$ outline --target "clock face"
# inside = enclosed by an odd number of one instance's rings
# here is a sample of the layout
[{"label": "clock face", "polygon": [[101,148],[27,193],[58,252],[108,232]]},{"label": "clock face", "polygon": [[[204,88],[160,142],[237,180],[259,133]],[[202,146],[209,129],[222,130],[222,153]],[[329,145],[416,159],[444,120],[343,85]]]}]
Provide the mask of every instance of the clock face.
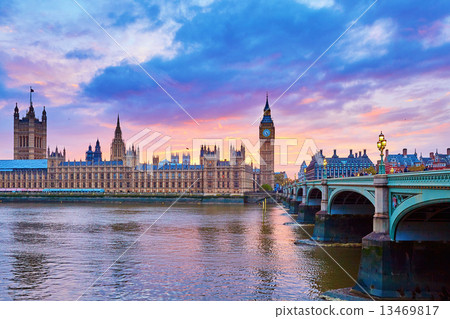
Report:
[{"label": "clock face", "polygon": [[269,129],[264,129],[263,132],[263,136],[268,137],[269,137],[271,133]]}]

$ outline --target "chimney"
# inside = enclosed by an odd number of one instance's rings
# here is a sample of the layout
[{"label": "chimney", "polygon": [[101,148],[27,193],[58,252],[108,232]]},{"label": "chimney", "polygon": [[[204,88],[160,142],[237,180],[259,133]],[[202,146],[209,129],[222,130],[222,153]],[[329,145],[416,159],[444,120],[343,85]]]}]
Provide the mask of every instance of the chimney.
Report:
[{"label": "chimney", "polygon": [[447,148],[447,156],[450,156],[450,148]]},{"label": "chimney", "polygon": [[432,152],[430,152],[430,157],[433,161],[434,159],[434,153]]},{"label": "chimney", "polygon": [[407,156],[407,150],[405,147],[403,150],[403,156]]},{"label": "chimney", "polygon": [[350,151],[349,157],[353,157],[353,151],[351,148]]},{"label": "chimney", "polygon": [[361,151],[359,151],[359,157],[361,157]]},{"label": "chimney", "polygon": [[[333,151],[333,156],[336,157],[337,157],[337,152],[335,148]],[[448,150],[449,153],[450,149],[450,147]]]},{"label": "chimney", "polygon": [[[385,152],[386,156],[386,160],[387,159],[389,155],[389,151],[387,148]],[[365,149],[364,151],[366,151]]]},{"label": "chimney", "polygon": [[[364,149],[363,152],[363,156],[367,156],[366,151],[366,149]],[[386,150],[386,157],[388,154],[388,150]]]},{"label": "chimney", "polygon": [[320,155],[323,156],[323,150],[321,148],[320,153]]}]

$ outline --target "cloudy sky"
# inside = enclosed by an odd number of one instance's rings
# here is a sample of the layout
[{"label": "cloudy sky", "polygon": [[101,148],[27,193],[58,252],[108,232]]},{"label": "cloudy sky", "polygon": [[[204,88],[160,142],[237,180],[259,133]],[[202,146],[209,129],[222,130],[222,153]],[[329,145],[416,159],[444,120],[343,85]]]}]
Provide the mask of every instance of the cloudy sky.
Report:
[{"label": "cloudy sky", "polygon": [[381,129],[387,136],[390,153],[399,153],[403,147],[426,154],[437,149],[443,153],[449,146],[450,84],[450,1],[379,1],[280,98],[281,94],[372,4],[374,0],[351,0],[219,1],[207,0],[185,1],[106,1],[66,0],[30,1],[0,0],[0,159],[13,158],[13,108],[17,101],[23,116],[29,104],[29,85],[35,89],[34,104],[39,116],[45,104],[48,115],[48,145],[66,147],[70,159],[80,159],[89,144],[99,138],[107,158],[118,112],[126,140],[146,127],[171,137],[170,144],[173,150],[184,150],[192,145],[191,138],[246,138],[256,144],[259,124],[251,125],[261,115],[267,90],[271,105],[278,138],[295,138],[299,145],[289,147],[289,167],[277,165],[276,170],[287,170],[291,176],[299,169],[294,164],[303,141],[309,137],[328,155],[336,148],[339,155],[347,155],[350,148],[355,151],[366,149],[373,160],[377,159],[376,140]]}]

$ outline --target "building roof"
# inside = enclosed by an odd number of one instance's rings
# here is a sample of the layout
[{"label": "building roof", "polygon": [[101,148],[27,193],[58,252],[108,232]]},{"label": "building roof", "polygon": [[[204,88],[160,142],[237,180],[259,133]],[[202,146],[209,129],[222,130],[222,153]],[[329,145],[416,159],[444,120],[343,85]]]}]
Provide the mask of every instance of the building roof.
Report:
[{"label": "building roof", "polygon": [[266,103],[264,109],[264,115],[262,120],[261,123],[273,123],[273,121],[271,117],[271,112],[268,101],[268,96],[266,93]]},{"label": "building roof", "polygon": [[416,163],[420,163],[422,162],[418,159],[417,154],[410,154],[406,155],[400,154],[393,155],[395,154],[389,154],[387,158],[387,162],[392,163],[396,163],[401,166],[405,166],[409,167],[411,166],[415,166]]},{"label": "building roof", "polygon": [[40,159],[30,160],[25,159],[21,160],[0,160],[0,171],[11,171],[15,170],[36,169],[47,169],[47,159]]},{"label": "building roof", "polygon": [[327,165],[330,169],[335,166],[358,166],[362,167],[369,166],[373,166],[373,163],[367,155],[365,151],[363,155],[359,155],[355,156],[351,150],[349,155],[346,157],[338,157],[335,150],[332,157],[325,157],[321,151],[317,153],[313,156],[311,161],[307,167],[307,171],[310,171],[317,167],[322,167],[324,159],[328,160],[327,161]]}]

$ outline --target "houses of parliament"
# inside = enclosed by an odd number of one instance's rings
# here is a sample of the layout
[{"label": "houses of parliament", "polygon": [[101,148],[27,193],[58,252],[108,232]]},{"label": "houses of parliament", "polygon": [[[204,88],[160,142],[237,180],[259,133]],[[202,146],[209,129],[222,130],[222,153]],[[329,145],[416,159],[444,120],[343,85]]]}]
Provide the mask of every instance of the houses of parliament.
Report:
[{"label": "houses of parliament", "polygon": [[267,95],[263,118],[259,130],[261,165],[259,170],[246,163],[245,147],[241,146],[239,150],[230,146],[230,160],[220,160],[220,150],[215,146],[201,146],[199,164],[192,164],[190,154],[183,154],[181,162],[178,154],[172,154],[171,158],[160,161],[158,156],[154,156],[151,163],[139,163],[140,151],[132,146],[127,149],[122,136],[119,115],[110,148],[110,160],[103,160],[100,142],[97,138],[94,149],[89,145],[84,161],[73,161],[66,159],[66,149],[51,151],[47,144],[47,114],[44,106],[40,120],[36,115],[31,96],[33,91],[30,87],[30,105],[25,116],[21,119],[17,102],[14,111],[14,160],[0,160],[0,192],[16,191],[37,192],[41,191],[68,192],[86,191],[112,193],[151,193],[224,194],[242,195],[246,192],[257,191],[264,184],[274,185],[274,147],[275,129],[271,114]]}]

